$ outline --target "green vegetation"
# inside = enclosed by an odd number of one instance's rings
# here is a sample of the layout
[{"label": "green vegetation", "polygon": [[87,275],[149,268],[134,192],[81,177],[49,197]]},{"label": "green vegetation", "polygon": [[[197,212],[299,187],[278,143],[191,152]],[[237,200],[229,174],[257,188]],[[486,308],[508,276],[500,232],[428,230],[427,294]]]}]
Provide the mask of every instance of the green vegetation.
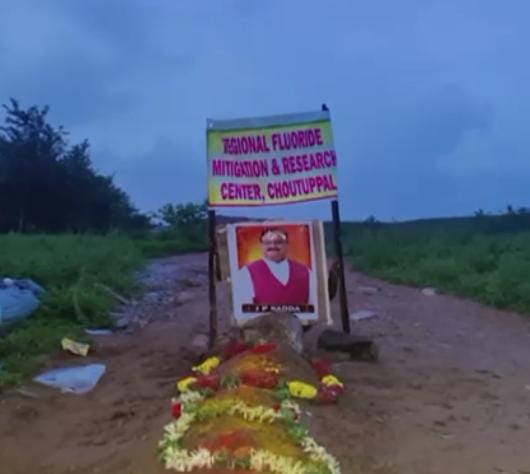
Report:
[{"label": "green vegetation", "polygon": [[203,251],[207,249],[207,202],[200,204],[189,203],[173,205],[167,204],[160,209],[156,215],[166,226],[163,230],[152,233],[141,232],[137,234],[136,241],[146,256],[154,258],[174,254]]},{"label": "green vegetation", "polygon": [[59,236],[17,235],[9,234],[0,236],[0,274],[12,277],[32,278],[46,289],[40,308],[30,319],[20,324],[0,340],[0,358],[6,366],[0,372],[0,387],[18,382],[39,364],[41,355],[58,348],[60,340],[66,336],[79,339],[82,335],[82,329],[88,327],[105,327],[110,325],[108,313],[115,301],[102,284],[120,293],[127,294],[134,290],[133,272],[141,266],[143,259],[141,251],[130,238],[116,235],[102,236],[79,236],[65,235]]},{"label": "green vegetation", "polygon": [[111,327],[109,312],[116,303],[107,288],[125,296],[138,291],[133,274],[143,266],[147,258],[158,257],[189,252],[206,250],[206,204],[190,204],[166,206],[157,215],[166,226],[156,230],[126,234],[112,233],[105,235],[40,235],[6,234],[0,236],[0,277],[31,278],[46,289],[40,308],[31,318],[21,323],[0,339],[0,360],[6,365],[0,371],[0,388],[18,383],[31,373],[39,366],[46,354],[57,350],[63,337],[72,337],[81,341],[84,337],[83,329],[89,327]]},{"label": "green vegetation", "polygon": [[[206,249],[206,204],[166,205],[152,216],[143,215],[134,207],[126,193],[115,185],[112,177],[100,174],[92,165],[88,140],[72,145],[67,140],[68,133],[64,128],[48,123],[48,106],[23,108],[12,98],[4,107],[4,123],[0,125],[0,234],[0,277],[32,278],[46,289],[40,308],[30,319],[18,325],[0,337],[0,388],[17,383],[37,367],[43,355],[58,348],[60,339],[67,336],[83,338],[82,328],[110,326],[109,312],[115,303],[109,289],[125,295],[135,290],[134,270],[140,268],[146,258]],[[155,229],[151,218],[158,219],[163,225]]]},{"label": "green vegetation", "polygon": [[144,233],[130,237],[132,240],[146,258],[159,258],[170,255],[176,255],[185,253],[202,252],[207,250],[207,242],[206,225],[205,228],[203,232],[192,235],[186,235],[175,229],[170,229],[162,231],[157,234],[149,233]]},{"label": "green vegetation", "polygon": [[66,139],[68,134],[64,128],[51,125],[48,121],[48,106],[22,109],[16,100],[12,99],[9,105],[4,105],[5,115],[4,126],[0,126],[0,232],[16,231],[21,232],[107,232],[113,229],[129,230],[149,227],[149,219],[134,208],[125,192],[116,186],[111,176],[104,176],[94,169],[91,160],[88,140],[71,146]]},{"label": "green vegetation", "polygon": [[393,282],[418,286],[433,286],[454,294],[469,297],[496,307],[513,309],[530,314],[530,213],[526,210],[518,212],[511,212],[498,216],[489,216],[479,213],[473,218],[428,220],[397,224],[382,224],[372,220],[362,224],[346,224],[344,231],[344,251],[356,268]]}]

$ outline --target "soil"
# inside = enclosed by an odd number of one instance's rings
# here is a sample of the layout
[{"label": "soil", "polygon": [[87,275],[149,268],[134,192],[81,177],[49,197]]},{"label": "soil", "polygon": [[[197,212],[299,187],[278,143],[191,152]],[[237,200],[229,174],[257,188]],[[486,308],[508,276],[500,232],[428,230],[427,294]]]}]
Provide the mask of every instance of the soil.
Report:
[{"label": "soil", "polygon": [[[392,285],[349,270],[347,277],[350,311],[370,309],[378,316],[352,324],[353,333],[374,338],[380,348],[379,362],[355,362],[335,357],[334,370],[348,388],[337,406],[309,407],[313,436],[340,460],[344,474],[497,474],[530,474],[530,324],[525,317],[449,296],[442,295],[426,296],[418,289]],[[186,374],[194,360],[188,348],[194,335],[207,332],[208,310],[206,256],[202,254],[175,257],[153,261],[140,278],[148,290],[141,300],[121,308],[122,316],[131,321],[130,327],[111,336],[98,336],[94,350],[85,360],[64,353],[50,359],[48,367],[58,367],[83,362],[99,362],[107,365],[107,371],[93,392],[81,396],[66,394],[33,383],[24,387],[24,395],[13,392],[0,396],[0,474],[64,474],[68,473],[139,474],[164,472],[157,459],[157,443],[169,418],[169,402],[175,394],[175,381]],[[221,333],[228,330],[228,290],[222,283],[218,291]],[[306,335],[308,344],[315,340],[317,328]],[[333,313],[338,320],[338,309],[333,302]],[[369,285],[373,291],[359,290]]]}]

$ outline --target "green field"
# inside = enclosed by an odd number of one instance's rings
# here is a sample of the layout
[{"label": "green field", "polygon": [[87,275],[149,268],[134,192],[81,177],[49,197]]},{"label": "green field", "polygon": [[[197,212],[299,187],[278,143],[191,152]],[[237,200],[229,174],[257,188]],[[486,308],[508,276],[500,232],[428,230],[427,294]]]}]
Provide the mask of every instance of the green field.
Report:
[{"label": "green field", "polygon": [[84,339],[83,329],[89,327],[109,327],[111,323],[108,313],[117,302],[104,287],[126,296],[139,290],[135,285],[134,272],[142,267],[147,258],[205,249],[205,241],[200,238],[185,237],[172,232],[155,234],[138,234],[133,236],[115,235],[100,236],[88,235],[61,235],[53,236],[31,235],[0,235],[0,275],[15,278],[32,278],[46,289],[40,308],[30,319],[17,326],[5,336],[0,337],[0,360],[5,365],[0,371],[0,388],[18,383],[37,368],[47,353],[59,348],[60,341],[64,336]]},{"label": "green field", "polygon": [[450,293],[468,297],[499,308],[513,309],[530,314],[530,229],[529,215],[519,215],[431,220],[400,224],[381,224],[373,223],[344,225],[344,251],[356,269],[398,283],[416,286],[433,286]]}]

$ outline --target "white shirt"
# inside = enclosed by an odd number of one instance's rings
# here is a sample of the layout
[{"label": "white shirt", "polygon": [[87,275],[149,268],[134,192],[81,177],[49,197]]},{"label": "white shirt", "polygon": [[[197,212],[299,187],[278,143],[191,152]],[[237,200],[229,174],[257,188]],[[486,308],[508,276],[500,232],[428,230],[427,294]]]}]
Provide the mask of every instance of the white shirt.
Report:
[{"label": "white shirt", "polygon": [[[239,272],[237,286],[239,295],[241,295],[240,303],[252,303],[255,295],[252,280],[248,269],[245,265]],[[287,259],[285,259],[279,262],[276,262],[263,258],[268,267],[273,275],[282,285],[286,285],[289,279],[289,265]],[[309,295],[308,304],[315,304],[316,283],[311,270],[308,269],[309,273]]]}]

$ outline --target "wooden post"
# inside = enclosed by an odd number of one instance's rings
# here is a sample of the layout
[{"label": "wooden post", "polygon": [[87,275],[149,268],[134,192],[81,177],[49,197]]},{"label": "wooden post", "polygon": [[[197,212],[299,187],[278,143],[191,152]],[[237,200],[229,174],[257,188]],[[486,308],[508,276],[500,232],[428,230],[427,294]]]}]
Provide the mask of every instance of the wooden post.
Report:
[{"label": "wooden post", "polygon": [[335,250],[335,254],[338,262],[339,278],[339,301],[343,332],[350,334],[350,325],[348,304],[345,281],[344,263],[341,236],[339,205],[338,200],[333,200],[331,204],[333,227]]},{"label": "wooden post", "polygon": [[[341,236],[341,226],[338,200],[336,199],[331,201],[331,207],[333,227],[335,254],[338,263],[339,279],[339,301],[342,325],[344,332],[350,334],[350,325],[348,304],[345,280],[344,263]],[[322,104],[322,110],[325,111],[330,111],[329,110],[326,104]]]},{"label": "wooden post", "polygon": [[214,347],[217,337],[217,309],[216,286],[216,266],[215,264],[217,251],[215,230],[216,222],[216,215],[214,210],[208,210],[208,239],[209,243],[208,266],[209,288],[209,303],[210,307],[209,316],[209,343],[210,349]]}]

